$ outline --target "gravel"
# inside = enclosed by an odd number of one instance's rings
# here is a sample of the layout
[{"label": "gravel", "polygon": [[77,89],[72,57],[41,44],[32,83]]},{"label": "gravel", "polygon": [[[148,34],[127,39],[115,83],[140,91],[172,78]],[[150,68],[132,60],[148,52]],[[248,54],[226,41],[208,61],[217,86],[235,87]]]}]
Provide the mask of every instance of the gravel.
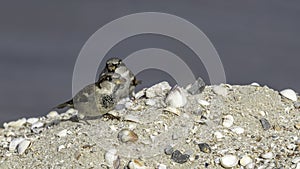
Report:
[{"label": "gravel", "polygon": [[[23,118],[12,122],[4,123],[4,128],[0,128],[0,168],[56,168],[150,168],[188,169],[199,168],[222,168],[226,167],[247,168],[300,168],[300,122],[299,97],[296,98],[292,91],[280,93],[266,86],[250,85],[235,85],[223,84],[216,86],[209,86],[201,87],[201,93],[193,92],[187,92],[187,103],[175,108],[166,107],[165,99],[171,88],[166,81],[137,93],[140,97],[133,101],[127,99],[121,103],[117,109],[110,112],[105,117],[93,120],[74,122],[68,120],[78,113],[73,108],[64,113],[49,112],[46,117],[34,117],[27,119]],[[132,141],[120,141],[117,134],[128,130],[129,137],[134,136]],[[224,120],[229,123],[224,126]],[[202,86],[198,83],[193,86]],[[291,93],[293,97],[288,98]],[[180,99],[181,95],[176,96]]]}]

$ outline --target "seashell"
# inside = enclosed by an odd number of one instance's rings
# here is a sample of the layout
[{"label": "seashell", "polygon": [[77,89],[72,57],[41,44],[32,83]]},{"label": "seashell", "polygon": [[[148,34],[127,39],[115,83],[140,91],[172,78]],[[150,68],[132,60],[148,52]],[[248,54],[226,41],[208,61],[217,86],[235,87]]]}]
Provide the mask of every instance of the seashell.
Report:
[{"label": "seashell", "polygon": [[234,122],[234,119],[232,115],[227,115],[223,117],[223,123],[222,123],[224,127],[228,128],[232,126]]},{"label": "seashell", "polygon": [[63,145],[60,145],[57,149],[58,152],[62,151],[60,150],[67,148]]},{"label": "seashell", "polygon": [[124,118],[125,121],[133,122],[137,123],[141,123],[141,122],[138,117],[139,116],[133,116],[135,115],[127,114],[129,115],[125,115]]},{"label": "seashell", "polygon": [[164,82],[159,83],[147,89],[146,88],[145,94],[147,98],[153,98],[159,96],[163,96],[171,89],[171,85],[170,87],[169,83],[164,81]]},{"label": "seashell", "polygon": [[145,88],[141,90],[135,94],[135,99],[139,99],[147,94],[146,93],[147,88]]},{"label": "seashell", "polygon": [[226,88],[223,86],[216,86],[214,87],[213,88],[213,92],[218,95],[225,97],[226,97],[228,93]]},{"label": "seashell", "polygon": [[295,157],[297,158],[294,158],[291,162],[294,164],[296,164],[300,162],[300,157]]},{"label": "seashell", "polygon": [[249,85],[253,86],[258,87],[261,86],[256,82],[254,82]]},{"label": "seashell", "polygon": [[240,127],[236,127],[230,130],[237,134],[241,134],[244,133],[244,128]]},{"label": "seashell", "polygon": [[40,122],[35,122],[37,123],[32,124],[31,129],[32,132],[37,134],[41,133],[42,129],[43,131],[44,123]]},{"label": "seashell", "polygon": [[125,129],[121,130],[118,134],[118,138],[121,142],[125,143],[130,142],[134,142],[138,140],[138,135],[131,130]]},{"label": "seashell", "polygon": [[120,159],[118,155],[117,154],[117,150],[115,149],[112,149],[108,150],[105,154],[105,160],[109,167],[113,167],[115,169],[119,168],[120,163]]},{"label": "seashell", "polygon": [[220,160],[221,164],[224,168],[229,168],[234,167],[238,164],[238,160],[239,161],[237,156],[233,155],[227,155],[223,156]]},{"label": "seashell", "polygon": [[24,139],[25,138],[20,137],[18,138],[16,138],[11,141],[9,145],[9,151],[14,151],[17,147]]},{"label": "seashell", "polygon": [[284,89],[286,90],[282,90],[280,93],[281,95],[288,99],[292,100],[293,101],[297,101],[297,94],[291,89]]},{"label": "seashell", "polygon": [[167,169],[167,166],[163,164],[157,164],[159,165],[155,168],[158,169]]},{"label": "seashell", "polygon": [[24,139],[23,141],[18,144],[17,149],[18,154],[23,154],[30,145],[32,143],[28,140],[26,140]]},{"label": "seashell", "polygon": [[261,157],[265,159],[272,159],[274,156],[275,155],[271,152],[267,152],[261,155]]},{"label": "seashell", "polygon": [[204,100],[198,99],[197,100],[197,101],[200,105],[205,106],[209,106],[210,104],[210,103]]},{"label": "seashell", "polygon": [[178,116],[182,115],[181,114],[181,111],[176,108],[172,107],[167,107],[164,109],[163,110],[174,114]]},{"label": "seashell", "polygon": [[215,132],[214,132],[213,136],[214,134],[214,136],[217,140],[221,140],[224,136],[221,132],[217,131]]},{"label": "seashell", "polygon": [[128,165],[128,168],[131,169],[147,169],[147,168],[142,161],[135,159],[133,160],[131,160]]},{"label": "seashell", "polygon": [[51,111],[45,116],[50,119],[58,118],[59,116],[58,112],[56,111]]},{"label": "seashell", "polygon": [[185,90],[180,87],[176,85],[170,90],[170,91],[167,96],[165,100],[165,103],[171,107],[172,107],[176,108],[185,106],[187,102],[187,94]]},{"label": "seashell", "polygon": [[3,124],[4,128],[6,129],[10,127],[15,128],[19,128],[23,126],[26,122],[27,120],[24,118],[20,119],[16,121],[13,121],[6,123]]},{"label": "seashell", "polygon": [[63,130],[55,134],[56,136],[61,137],[66,137],[68,133],[68,130],[66,129]]},{"label": "seashell", "polygon": [[33,124],[38,122],[40,120],[37,118],[29,118],[29,120],[28,118],[26,122],[32,125]]},{"label": "seashell", "polygon": [[253,159],[252,161],[252,158],[247,155],[245,155],[240,159],[240,163],[242,166],[246,166],[251,163],[252,163]]}]

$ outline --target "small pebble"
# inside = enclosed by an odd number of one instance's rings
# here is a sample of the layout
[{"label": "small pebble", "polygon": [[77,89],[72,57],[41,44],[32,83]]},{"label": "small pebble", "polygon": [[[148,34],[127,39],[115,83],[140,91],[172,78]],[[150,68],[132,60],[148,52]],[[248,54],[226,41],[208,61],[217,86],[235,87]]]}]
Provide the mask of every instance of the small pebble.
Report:
[{"label": "small pebble", "polygon": [[199,99],[197,99],[197,101],[200,105],[205,106],[209,106],[211,104],[205,100]]},{"label": "small pebble", "polygon": [[223,117],[223,123],[222,123],[224,127],[228,128],[232,126],[234,122],[234,119],[232,115],[227,115]]},{"label": "small pebble", "polygon": [[23,154],[30,145],[32,143],[28,140],[22,140],[24,141],[20,142],[17,148],[18,155],[19,154]]},{"label": "small pebble", "polygon": [[210,153],[211,151],[211,150],[210,146],[206,143],[201,143],[197,145],[199,146],[198,147],[201,149],[199,150],[205,153]]},{"label": "small pebble", "polygon": [[271,159],[275,156],[274,155],[272,152],[268,152],[261,155],[261,157],[265,159]]},{"label": "small pebble", "polygon": [[174,148],[170,145],[168,145],[164,150],[164,151],[166,155],[170,155],[174,152]]},{"label": "small pebble", "polygon": [[233,155],[227,155],[223,156],[220,160],[222,166],[226,168],[229,168],[234,167],[238,164],[238,160],[239,161],[237,156]]},{"label": "small pebble", "polygon": [[300,123],[296,123],[298,124],[295,124],[295,128],[299,130],[300,130]]},{"label": "small pebble", "polygon": [[216,86],[214,87],[213,88],[213,92],[218,95],[225,97],[226,97],[228,93],[227,94],[227,90],[226,87],[222,86]]},{"label": "small pebble", "polygon": [[261,117],[260,122],[264,130],[267,130],[271,128],[271,126],[267,119],[263,118],[262,119]]},{"label": "small pebble", "polygon": [[292,100],[293,101],[297,101],[297,94],[291,89],[284,89],[286,90],[282,90],[280,93],[281,95],[288,99]]},{"label": "small pebble", "polygon": [[58,112],[56,111],[52,111],[50,112],[45,116],[50,119],[58,118],[59,116]]},{"label": "small pebble", "polygon": [[240,159],[240,163],[242,166],[246,166],[250,164],[250,162],[251,164],[253,160],[252,159],[252,158],[247,155],[245,155]]},{"label": "small pebble", "polygon": [[182,154],[179,150],[175,150],[172,154],[171,159],[175,162],[181,164],[182,164],[188,161],[190,156],[187,154]]}]

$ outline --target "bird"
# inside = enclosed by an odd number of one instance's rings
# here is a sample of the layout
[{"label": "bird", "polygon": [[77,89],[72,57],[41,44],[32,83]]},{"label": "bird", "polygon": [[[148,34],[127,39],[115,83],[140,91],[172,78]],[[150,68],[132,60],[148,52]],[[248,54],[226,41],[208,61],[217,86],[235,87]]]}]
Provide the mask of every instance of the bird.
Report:
[{"label": "bird", "polygon": [[134,99],[135,91],[135,87],[139,84],[141,84],[141,81],[137,80],[135,76],[129,68],[123,63],[121,59],[115,57],[108,60],[107,59],[106,66],[100,75],[100,77],[105,74],[109,72],[117,73],[121,75],[122,78],[126,79],[126,83],[118,90],[116,92],[116,99],[119,100],[128,97]]},{"label": "bird", "polygon": [[111,72],[107,72],[101,76],[98,81],[92,84],[87,85],[81,90],[70,100],[60,105],[56,106],[56,108],[61,109],[65,107],[71,108],[75,108],[78,112],[80,120],[81,119],[92,117],[100,117],[108,112],[113,109],[117,102],[116,96],[117,92],[120,88],[123,88],[126,81],[120,74]]}]

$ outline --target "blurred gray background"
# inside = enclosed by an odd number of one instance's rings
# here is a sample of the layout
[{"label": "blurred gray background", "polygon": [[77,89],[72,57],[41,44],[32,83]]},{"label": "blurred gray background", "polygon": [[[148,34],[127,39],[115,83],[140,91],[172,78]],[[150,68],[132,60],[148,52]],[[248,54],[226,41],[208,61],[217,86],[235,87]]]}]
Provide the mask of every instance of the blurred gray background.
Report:
[{"label": "blurred gray background", "polygon": [[[300,37],[300,1],[293,1],[271,0],[261,1],[257,0],[249,1],[232,0],[228,1],[192,1],[162,0],[142,1],[138,0],[106,1],[55,1],[1,1],[0,13],[0,125],[5,121],[14,120],[21,117],[41,116],[46,114],[52,107],[70,98],[72,91],[72,77],[73,67],[79,52],[84,44],[91,35],[105,24],[124,15],[140,12],[163,12],[173,14],[188,20],[200,28],[209,38],[217,50],[223,63],[228,83],[233,84],[248,84],[255,81],[263,85],[267,85],[277,90],[288,88],[300,91],[299,67]],[[193,61],[194,54],[183,44],[171,38],[153,35],[143,35],[129,38],[118,44],[108,53],[106,57],[116,56],[125,57],[133,52],[144,48],[155,47],[169,50],[186,59],[187,63],[207,82],[207,73],[203,67],[202,63]],[[155,70],[147,70],[137,76],[143,80],[143,87],[148,86],[164,79],[174,83],[168,74]]]}]

